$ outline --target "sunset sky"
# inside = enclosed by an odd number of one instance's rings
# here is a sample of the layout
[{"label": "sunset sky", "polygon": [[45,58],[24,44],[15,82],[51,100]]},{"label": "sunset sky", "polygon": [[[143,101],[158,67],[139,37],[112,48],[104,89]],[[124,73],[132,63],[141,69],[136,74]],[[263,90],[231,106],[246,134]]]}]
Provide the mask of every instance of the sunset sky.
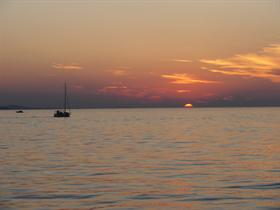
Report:
[{"label": "sunset sky", "polygon": [[70,100],[73,107],[166,106],[182,106],[186,103],[192,103],[196,106],[229,106],[280,105],[280,0],[68,0],[0,0],[0,105],[16,104],[28,106],[51,107],[61,105],[64,80],[69,84]]}]

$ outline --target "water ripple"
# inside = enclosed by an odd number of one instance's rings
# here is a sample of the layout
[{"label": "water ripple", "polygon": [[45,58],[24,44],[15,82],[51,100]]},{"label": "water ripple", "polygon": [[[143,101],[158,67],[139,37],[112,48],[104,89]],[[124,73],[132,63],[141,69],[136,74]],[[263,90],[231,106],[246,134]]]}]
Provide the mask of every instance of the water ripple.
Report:
[{"label": "water ripple", "polygon": [[30,110],[19,117],[14,112],[0,111],[0,210],[67,209],[86,210],[93,209],[175,209],[208,210],[217,209],[236,210],[266,209],[275,210],[280,208],[279,151],[280,146],[279,135],[280,108],[268,108],[208,109],[102,109],[74,110],[70,119],[53,119],[51,110]]},{"label": "water ripple", "polygon": [[98,196],[97,194],[86,195],[82,195],[64,194],[52,194],[50,195],[25,195],[15,196],[11,198],[14,199],[30,199],[34,200],[47,199],[87,199],[94,198]]},{"label": "water ripple", "polygon": [[273,183],[269,184],[265,184],[251,185],[246,185],[230,186],[226,188],[231,188],[235,189],[233,188],[242,189],[254,189],[265,190],[276,189],[280,189],[280,183]]}]

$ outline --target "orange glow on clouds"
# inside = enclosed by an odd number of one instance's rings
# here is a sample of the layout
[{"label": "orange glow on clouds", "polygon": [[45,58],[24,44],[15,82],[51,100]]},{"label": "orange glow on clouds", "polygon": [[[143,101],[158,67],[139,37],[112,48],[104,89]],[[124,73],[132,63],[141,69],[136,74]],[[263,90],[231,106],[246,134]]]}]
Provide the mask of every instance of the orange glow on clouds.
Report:
[{"label": "orange glow on clouds", "polygon": [[115,86],[117,85],[113,86],[107,86],[101,89],[99,89],[99,92],[102,93],[110,93],[118,91],[119,92],[123,90],[129,89],[127,88],[129,87],[122,85]]},{"label": "orange glow on clouds", "polygon": [[83,67],[79,65],[74,63],[75,64],[64,65],[66,64],[55,64],[52,66],[54,69],[67,70],[82,70],[83,68]]},{"label": "orange glow on clouds", "polygon": [[114,75],[119,76],[123,76],[127,74],[128,73],[124,70],[115,70],[113,71]]},{"label": "orange glow on clouds", "polygon": [[200,83],[205,84],[218,83],[215,81],[203,80],[195,79],[191,77],[186,74],[163,74],[165,75],[160,75],[164,78],[172,80],[174,80],[170,82],[174,84],[191,84]]},{"label": "orange glow on clouds", "polygon": [[[275,44],[268,47],[263,48],[261,52],[257,54],[256,53],[244,54],[238,54],[228,58],[222,59],[215,59],[211,60],[205,59],[201,59],[200,62],[206,64],[210,65],[209,71],[215,73],[221,73],[227,75],[234,75],[251,77],[255,77],[269,79],[273,82],[280,83],[280,77],[279,73],[280,65],[280,44]],[[219,69],[214,69],[210,66],[214,66]]]},{"label": "orange glow on clouds", "polygon": [[177,90],[178,93],[190,93],[192,91],[188,90]]},{"label": "orange glow on clouds", "polygon": [[191,60],[183,59],[174,59],[171,61],[182,63],[191,63],[192,61]]}]

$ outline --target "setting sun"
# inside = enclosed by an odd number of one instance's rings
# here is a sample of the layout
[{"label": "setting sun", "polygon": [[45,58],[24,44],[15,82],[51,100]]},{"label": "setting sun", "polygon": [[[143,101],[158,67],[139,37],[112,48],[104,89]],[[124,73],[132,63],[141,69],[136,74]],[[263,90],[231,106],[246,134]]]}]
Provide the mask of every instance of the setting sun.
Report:
[{"label": "setting sun", "polygon": [[189,103],[187,104],[185,104],[184,107],[187,108],[193,108],[193,105]]}]

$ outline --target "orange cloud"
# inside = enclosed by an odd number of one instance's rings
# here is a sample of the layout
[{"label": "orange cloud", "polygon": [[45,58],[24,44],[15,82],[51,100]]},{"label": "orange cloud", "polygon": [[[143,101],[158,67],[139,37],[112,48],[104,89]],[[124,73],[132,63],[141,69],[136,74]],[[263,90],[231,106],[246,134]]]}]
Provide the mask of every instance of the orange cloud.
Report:
[{"label": "orange cloud", "polygon": [[125,97],[134,98],[143,98],[148,96],[148,91],[145,89],[134,88],[130,88],[124,85],[120,84],[121,85],[117,85],[107,86],[100,89],[97,91],[101,94],[108,95],[113,95]]},{"label": "orange cloud", "polygon": [[128,66],[121,66],[111,69],[108,70],[109,72],[116,76],[125,76],[129,74],[129,70],[133,69],[132,68]]},{"label": "orange cloud", "polygon": [[175,92],[180,93],[190,93],[192,91],[190,90],[178,90]]},{"label": "orange cloud", "polygon": [[98,92],[106,93],[108,92],[112,92],[113,90],[113,92],[117,90],[120,90],[127,89],[127,86],[121,85],[111,85],[113,86],[109,86],[103,87],[104,88],[98,90]]},{"label": "orange cloud", "polygon": [[191,63],[192,61],[191,60],[181,59],[173,59],[172,61],[176,62],[187,63]]},{"label": "orange cloud", "polygon": [[202,80],[192,78],[186,74],[164,74],[166,75],[162,75],[160,76],[167,79],[174,80],[170,83],[177,84],[191,84],[200,83],[204,84],[217,83],[216,81]]},{"label": "orange cloud", "polygon": [[64,64],[53,64],[52,67],[56,69],[65,70],[81,70],[84,68],[80,66],[81,65],[75,64],[66,65]]},{"label": "orange cloud", "polygon": [[78,84],[76,85],[71,85],[71,89],[78,90],[80,90],[84,89],[84,86]]},{"label": "orange cloud", "polygon": [[211,66],[214,66],[218,69],[209,69],[209,71],[216,73],[220,73],[228,75],[237,75],[249,77],[256,77],[269,79],[274,82],[280,82],[280,75],[277,74],[277,72],[280,68],[280,44],[274,44],[264,48],[258,53],[242,54],[238,54],[228,58],[222,59],[217,59],[211,60],[203,59],[199,61],[202,63],[207,64]]},{"label": "orange cloud", "polygon": [[123,76],[127,74],[128,73],[124,70],[114,70],[113,73],[114,75],[119,76]]},{"label": "orange cloud", "polygon": [[167,98],[170,98],[170,96],[175,97],[182,97],[186,95],[182,93],[189,93],[192,91],[188,90],[183,90],[185,89],[178,90],[170,88],[152,87],[129,87],[124,85],[120,83],[121,84],[109,85],[111,86],[106,86],[98,90],[98,93],[102,95],[111,95],[124,97],[138,99],[146,99],[153,102],[163,100]]}]

